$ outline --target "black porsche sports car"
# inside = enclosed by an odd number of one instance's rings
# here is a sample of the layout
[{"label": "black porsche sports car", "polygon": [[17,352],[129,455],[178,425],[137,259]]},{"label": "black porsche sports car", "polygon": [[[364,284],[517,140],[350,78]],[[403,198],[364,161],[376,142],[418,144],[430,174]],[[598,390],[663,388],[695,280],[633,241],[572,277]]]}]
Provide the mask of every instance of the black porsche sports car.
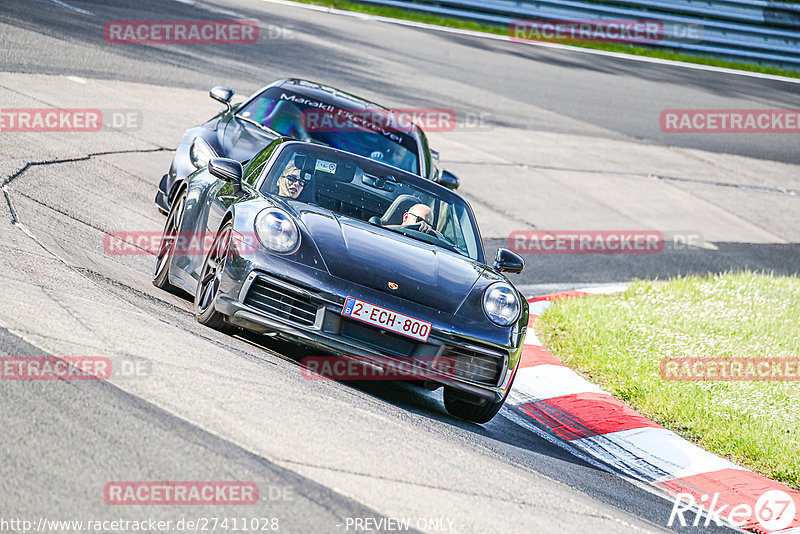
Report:
[{"label": "black porsche sports car", "polygon": [[219,86],[210,90],[210,96],[227,106],[206,123],[186,130],[174,156],[169,172],[161,178],[155,200],[156,206],[166,214],[182,181],[192,172],[206,165],[211,158],[221,156],[245,162],[271,141],[283,135],[336,148],[380,160],[454,189],[460,184],[458,178],[450,172],[437,167],[438,153],[430,149],[425,133],[415,125],[404,131],[381,131],[362,123],[363,128],[349,128],[335,131],[305,127],[303,114],[311,110],[339,110],[355,112],[388,110],[382,106],[322,84],[298,79],[282,79],[268,85],[243,102],[231,105],[234,90]]},{"label": "black porsche sports car", "polygon": [[[487,265],[478,227],[469,204],[455,192],[401,169],[340,150],[280,137],[252,158],[244,169],[235,159],[212,158],[207,166],[194,172],[182,183],[168,215],[154,274],[154,285],[167,291],[178,288],[194,296],[196,318],[202,323],[225,332],[240,328],[282,337],[347,359],[384,365],[393,361],[411,362],[428,374],[427,387],[444,386],[444,404],[451,414],[478,423],[490,421],[504,403],[520,360],[528,319],[528,302],[502,273],[522,271],[523,258],[501,248],[492,266]],[[196,241],[209,243],[201,254],[186,244]]]}]

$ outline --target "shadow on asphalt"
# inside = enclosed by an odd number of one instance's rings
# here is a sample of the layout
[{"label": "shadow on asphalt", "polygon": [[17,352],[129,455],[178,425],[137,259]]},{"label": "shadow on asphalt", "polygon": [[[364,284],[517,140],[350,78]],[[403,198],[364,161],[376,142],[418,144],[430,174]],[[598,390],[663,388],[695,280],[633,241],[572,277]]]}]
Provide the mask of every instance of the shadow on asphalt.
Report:
[{"label": "shadow on asphalt", "polygon": [[[445,423],[457,429],[496,441],[507,446],[532,451],[559,461],[577,465],[597,471],[601,470],[558,447],[554,447],[535,434],[503,417],[501,412],[491,421],[483,425],[472,423],[453,416],[446,411],[442,398],[442,388],[431,391],[414,381],[374,380],[336,380],[341,384],[406,411],[439,423]],[[318,349],[310,348],[279,339],[266,337],[248,332],[242,332],[238,336],[256,345],[281,355],[289,362],[303,368],[302,358],[324,355]]]}]

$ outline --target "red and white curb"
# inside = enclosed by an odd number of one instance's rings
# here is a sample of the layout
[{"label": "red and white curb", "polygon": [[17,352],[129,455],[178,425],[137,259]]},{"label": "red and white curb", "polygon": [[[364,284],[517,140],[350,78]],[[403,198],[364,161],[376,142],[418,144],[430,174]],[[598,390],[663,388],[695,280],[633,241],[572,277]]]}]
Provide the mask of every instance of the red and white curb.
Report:
[{"label": "red and white curb", "polygon": [[726,518],[736,506],[747,507],[757,515],[764,507],[763,494],[772,490],[782,491],[794,500],[796,513],[792,521],[778,530],[771,528],[766,512],[760,517],[749,517],[741,527],[758,532],[800,532],[800,492],[741,467],[700,448],[642,415],[574,372],[543,347],[531,328],[534,322],[555,300],[595,294],[610,294],[623,290],[624,286],[609,286],[547,294],[529,300],[530,310],[529,327],[517,376],[506,403],[516,412],[514,419],[524,422],[532,420],[558,440],[566,443],[583,458],[596,465],[598,461],[627,476],[647,483],[671,495],[691,495],[698,506],[710,507]]}]

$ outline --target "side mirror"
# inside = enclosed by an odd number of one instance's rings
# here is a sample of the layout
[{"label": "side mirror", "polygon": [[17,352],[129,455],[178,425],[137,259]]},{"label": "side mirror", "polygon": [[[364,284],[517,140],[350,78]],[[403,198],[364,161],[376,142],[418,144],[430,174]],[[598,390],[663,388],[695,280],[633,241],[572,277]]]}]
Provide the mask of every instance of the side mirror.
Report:
[{"label": "side mirror", "polygon": [[235,192],[238,193],[242,190],[242,183],[243,169],[241,164],[237,161],[230,159],[217,157],[210,160],[208,164],[209,172],[214,176],[224,181],[232,184]]},{"label": "side mirror", "polygon": [[442,170],[439,176],[436,180],[436,182],[452,190],[458,189],[460,182],[459,178],[451,172],[447,170]]},{"label": "side mirror", "polygon": [[232,108],[230,102],[235,92],[231,89],[223,86],[217,86],[212,88],[209,94],[210,97],[226,105],[229,112]]},{"label": "side mirror", "polygon": [[499,248],[497,252],[493,268],[500,272],[508,272],[514,274],[520,273],[524,268],[524,259],[520,256],[507,249]]}]

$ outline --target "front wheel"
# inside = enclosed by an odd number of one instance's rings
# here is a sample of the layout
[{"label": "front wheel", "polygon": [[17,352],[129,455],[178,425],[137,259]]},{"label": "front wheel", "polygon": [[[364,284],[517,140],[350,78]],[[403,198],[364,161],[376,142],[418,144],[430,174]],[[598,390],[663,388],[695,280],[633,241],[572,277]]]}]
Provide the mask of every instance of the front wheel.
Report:
[{"label": "front wheel", "polygon": [[178,289],[169,282],[169,268],[175,253],[187,198],[185,189],[179,193],[168,214],[158,254],[156,256],[156,263],[153,278],[153,284],[160,289],[172,292],[177,294]]},{"label": "front wheel", "polygon": [[217,311],[214,305],[217,298],[225,260],[228,252],[232,231],[232,224],[228,221],[219,231],[204,261],[195,294],[195,315],[198,322],[224,333],[234,333],[237,329],[225,320],[225,316]]}]

